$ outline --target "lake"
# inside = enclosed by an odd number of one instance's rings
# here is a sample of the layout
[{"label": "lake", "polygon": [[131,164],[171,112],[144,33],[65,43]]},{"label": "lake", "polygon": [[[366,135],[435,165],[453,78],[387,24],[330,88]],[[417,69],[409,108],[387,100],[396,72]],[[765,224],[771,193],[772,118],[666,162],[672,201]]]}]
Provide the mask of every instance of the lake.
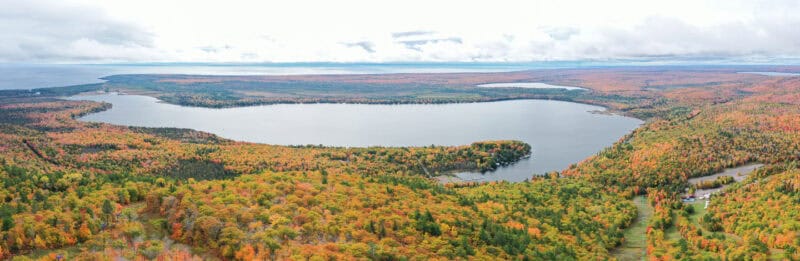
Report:
[{"label": "lake", "polygon": [[794,73],[776,72],[741,72],[739,73],[750,74],[754,74],[768,76],[774,76],[787,77],[800,76],[800,73]]},{"label": "lake", "polygon": [[521,88],[542,89],[555,89],[578,90],[587,90],[586,88],[570,86],[564,86],[554,85],[538,82],[522,82],[518,83],[495,83],[483,84],[477,85],[477,87],[492,88]]},{"label": "lake", "polygon": [[218,109],[180,106],[164,103],[152,97],[133,95],[98,94],[68,97],[68,99],[100,101],[114,104],[110,110],[84,116],[79,120],[132,126],[189,128],[213,133],[225,138],[242,141],[282,145],[294,145],[317,144],[346,147],[391,146],[462,145],[483,140],[520,140],[532,145],[532,157],[490,173],[458,173],[459,177],[466,180],[498,180],[521,181],[537,173],[561,170],[600,151],[640,125],[640,120],[623,116],[595,113],[605,108],[569,102],[542,100],[520,100],[479,103],[382,105],[350,104],[286,104]]},{"label": "lake", "polygon": [[14,64],[0,63],[0,90],[9,89],[26,89],[95,83],[102,82],[101,77],[118,74],[186,74],[209,75],[285,75],[308,74],[375,74],[398,73],[436,73],[459,72],[501,72],[537,69],[575,67],[586,63],[564,62],[513,63],[333,63],[317,62],[315,63],[164,63],[108,64]]}]

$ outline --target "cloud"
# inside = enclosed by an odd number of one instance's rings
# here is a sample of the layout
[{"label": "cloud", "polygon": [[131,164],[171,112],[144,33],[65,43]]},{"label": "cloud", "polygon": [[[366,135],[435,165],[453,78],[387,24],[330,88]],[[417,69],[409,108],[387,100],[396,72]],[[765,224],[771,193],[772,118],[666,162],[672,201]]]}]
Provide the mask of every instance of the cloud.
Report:
[{"label": "cloud", "polygon": [[[632,0],[612,0],[596,3],[574,0],[560,2],[497,0],[495,4],[444,0],[433,3],[423,10],[417,8],[424,0],[367,4],[358,0],[340,0],[309,11],[305,3],[234,0],[225,6],[209,0],[192,0],[192,12],[185,12],[186,4],[177,1],[141,0],[136,2],[88,0],[49,1],[45,0],[0,0],[0,62],[97,62],[112,61],[221,62],[304,62],[327,61],[345,62],[444,61],[528,61],[633,59],[648,60],[694,60],[713,59],[744,60],[800,60],[800,0],[777,0],[759,3],[743,0],[684,0],[643,2]],[[456,2],[460,7],[460,12],[448,12]]]},{"label": "cloud", "polygon": [[551,38],[561,41],[568,40],[572,36],[580,33],[580,30],[576,28],[568,27],[558,27],[560,28],[555,28],[545,29],[545,30]]},{"label": "cloud", "polygon": [[711,26],[696,26],[674,18],[657,16],[648,18],[631,29],[621,29],[609,27],[603,27],[593,31],[578,33],[565,40],[557,40],[558,44],[577,51],[575,57],[604,58],[684,59],[709,58],[744,58],[758,56],[800,56],[800,31],[796,30],[792,31],[788,28],[798,28],[798,21],[785,20],[779,25],[764,26],[765,21],[742,22],[737,21]]},{"label": "cloud", "polygon": [[223,46],[205,46],[199,47],[199,49],[205,52],[210,53],[218,53],[225,50],[229,50],[233,48],[229,45],[225,45]]},{"label": "cloud", "polygon": [[154,48],[152,35],[133,24],[113,19],[105,14],[99,9],[65,2],[36,0],[28,1],[13,1],[0,0],[3,7],[0,12],[0,60],[8,61],[69,61],[130,59],[131,55],[154,58],[160,54]]},{"label": "cloud", "polygon": [[348,43],[344,43],[345,46],[350,47],[359,47],[366,51],[367,52],[371,53],[375,53],[374,47],[374,43],[367,41],[359,41],[361,42]]},{"label": "cloud", "polygon": [[462,38],[456,37],[450,37],[446,38],[438,38],[428,39],[412,40],[396,41],[406,47],[406,48],[418,51],[421,51],[421,46],[425,45],[441,43],[451,43],[462,44],[463,42]]},{"label": "cloud", "polygon": [[395,38],[401,38],[417,36],[421,36],[434,34],[436,32],[430,31],[405,31],[403,32],[396,32],[392,33],[392,37]]},{"label": "cloud", "polygon": [[[430,30],[418,30],[416,31],[411,31],[395,32],[391,34],[393,43],[400,44],[403,48],[419,52],[423,52],[423,46],[429,46],[440,44],[448,45],[451,48],[462,48],[456,45],[463,45],[463,38],[455,36],[449,36]],[[427,49],[438,49],[436,48],[424,48]]]}]

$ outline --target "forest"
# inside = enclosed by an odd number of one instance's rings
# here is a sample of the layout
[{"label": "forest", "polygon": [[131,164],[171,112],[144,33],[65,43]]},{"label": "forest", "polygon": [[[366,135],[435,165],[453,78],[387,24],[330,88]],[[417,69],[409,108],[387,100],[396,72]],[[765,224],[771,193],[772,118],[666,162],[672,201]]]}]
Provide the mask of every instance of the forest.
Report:
[{"label": "forest", "polygon": [[[643,249],[633,249],[635,259],[800,260],[800,171],[800,77],[773,77],[735,73],[742,68],[637,67],[631,68],[567,69],[499,73],[358,75],[330,76],[232,76],[136,75],[113,76],[101,84],[0,93],[0,257],[18,260],[91,260],[112,258],[175,260],[459,260],[480,259],[547,260],[629,259],[621,250],[632,241],[624,232],[637,221],[636,197],[644,197],[653,210],[646,224]],[[516,141],[478,141],[460,146],[340,148],[315,146],[280,146],[233,141],[189,129],[128,127],[76,121],[77,116],[108,109],[110,104],[57,99],[66,95],[99,91],[114,91],[151,95],[167,102],[192,106],[221,107],[294,102],[429,103],[548,98],[602,105],[615,112],[640,118],[647,122],[602,151],[566,169],[520,182],[472,182],[440,183],[431,177],[461,170],[489,171],[531,155],[531,145]],[[690,189],[689,178],[710,175],[728,168],[755,162],[765,164],[741,182],[721,179],[695,185],[699,188],[728,186],[707,205],[681,203],[681,196]],[[588,91],[546,91],[515,88],[474,88],[479,83],[530,81],[585,87]],[[796,71],[800,68],[763,68],[763,70]]]}]

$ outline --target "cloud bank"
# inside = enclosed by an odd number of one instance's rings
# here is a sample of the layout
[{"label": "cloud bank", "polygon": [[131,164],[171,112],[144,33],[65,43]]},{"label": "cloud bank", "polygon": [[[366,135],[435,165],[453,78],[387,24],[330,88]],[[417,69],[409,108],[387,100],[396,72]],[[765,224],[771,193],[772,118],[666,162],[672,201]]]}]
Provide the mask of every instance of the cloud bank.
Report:
[{"label": "cloud bank", "polygon": [[160,55],[153,43],[154,36],[132,24],[113,19],[98,8],[55,1],[10,1],[2,0],[0,11],[0,59],[6,61],[49,61],[72,60],[103,60],[158,59]]},{"label": "cloud bank", "polygon": [[333,3],[309,1],[285,2],[235,0],[228,3],[209,1],[94,1],[0,0],[0,62],[313,62],[320,61],[343,62],[503,62],[643,59],[648,60],[682,60],[723,59],[745,61],[791,60],[800,58],[800,4],[796,1],[674,1],[652,2],[619,0],[594,3],[583,1],[499,1],[471,2],[442,0],[434,3],[418,0],[378,3],[373,1],[345,0]]}]

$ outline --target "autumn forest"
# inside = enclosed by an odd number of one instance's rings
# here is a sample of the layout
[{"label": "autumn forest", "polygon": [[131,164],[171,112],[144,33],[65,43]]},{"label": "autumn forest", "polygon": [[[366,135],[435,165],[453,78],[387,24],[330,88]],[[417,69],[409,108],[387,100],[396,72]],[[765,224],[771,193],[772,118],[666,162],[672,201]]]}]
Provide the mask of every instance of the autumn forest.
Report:
[{"label": "autumn forest", "polygon": [[[799,72],[800,67],[648,66],[481,73],[426,73],[355,75],[238,76],[166,75],[114,75],[102,83],[28,90],[0,90],[0,259],[27,260],[369,260],[799,260],[800,252],[800,77],[780,77],[738,73],[744,71]],[[338,103],[399,104],[481,102],[520,99],[546,99],[600,105],[615,113],[644,120],[641,126],[601,151],[560,171],[533,176],[523,182],[441,182],[434,177],[458,171],[491,171],[543,152],[523,142],[511,140],[482,141],[454,146],[344,148],[319,146],[282,146],[235,141],[191,129],[134,127],[78,121],[77,117],[110,109],[111,104],[61,99],[67,96],[100,92],[115,92],[152,96],[170,104],[214,108],[293,103]],[[588,90],[505,88],[479,88],[475,85],[496,82],[540,82],[582,87]],[[692,183],[696,179],[748,164],[764,164],[745,176],[710,179]],[[707,204],[688,193],[718,188]]]}]

